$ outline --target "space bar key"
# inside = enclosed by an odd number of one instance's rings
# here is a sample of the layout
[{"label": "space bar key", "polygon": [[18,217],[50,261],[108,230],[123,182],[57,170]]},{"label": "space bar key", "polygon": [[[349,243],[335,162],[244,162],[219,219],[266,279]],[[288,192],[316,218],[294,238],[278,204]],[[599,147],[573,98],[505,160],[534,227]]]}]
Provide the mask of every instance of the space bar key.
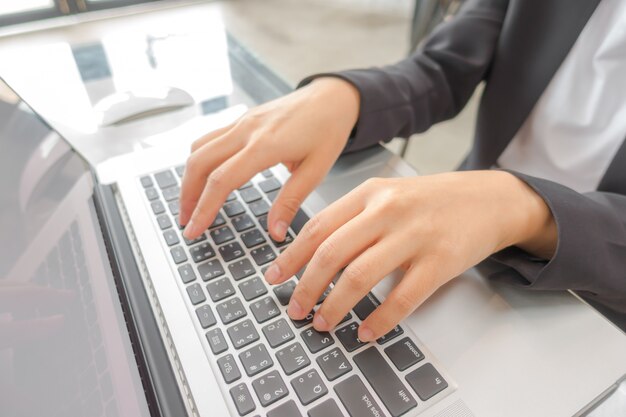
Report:
[{"label": "space bar key", "polygon": [[413,396],[409,393],[405,386],[390,366],[383,357],[376,347],[371,347],[353,357],[355,362],[365,377],[371,385],[393,417],[397,417],[403,415],[409,410],[417,406],[417,403]]}]

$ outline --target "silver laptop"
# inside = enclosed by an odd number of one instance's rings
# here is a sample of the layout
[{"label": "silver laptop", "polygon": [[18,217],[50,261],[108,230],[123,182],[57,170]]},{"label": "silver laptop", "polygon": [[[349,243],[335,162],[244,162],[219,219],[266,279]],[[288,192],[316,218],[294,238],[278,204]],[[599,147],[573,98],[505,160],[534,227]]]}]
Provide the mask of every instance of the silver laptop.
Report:
[{"label": "silver laptop", "polygon": [[311,327],[311,318],[293,322],[286,314],[286,304],[300,276],[274,288],[263,281],[263,270],[293,239],[311,216],[370,176],[415,176],[413,169],[385,150],[374,149],[342,158],[297,215],[285,242],[273,242],[267,234],[266,213],[288,174],[281,166],[266,170],[229,196],[217,219],[200,239],[186,241],[177,222],[179,185],[184,171],[185,150],[133,154],[114,166],[119,180],[107,186],[99,183],[96,174],[63,139],[5,87],[0,109],[1,230],[0,333],[0,408],[2,416],[266,416],[271,417],[408,416],[466,417],[594,415],[594,408],[626,373],[626,338],[622,332],[571,293],[529,293],[520,289],[494,285],[473,269],[447,285],[395,329],[374,343],[363,344],[356,338],[358,325],[384,298],[399,276],[391,275],[355,306],[335,331],[320,334]]}]

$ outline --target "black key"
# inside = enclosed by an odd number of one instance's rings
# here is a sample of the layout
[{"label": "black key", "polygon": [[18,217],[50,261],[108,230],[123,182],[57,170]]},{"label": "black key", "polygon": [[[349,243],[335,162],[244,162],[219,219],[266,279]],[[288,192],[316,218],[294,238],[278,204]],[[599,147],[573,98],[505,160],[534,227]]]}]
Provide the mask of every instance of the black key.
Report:
[{"label": "black key", "polygon": [[270,202],[274,202],[280,191],[278,190],[274,190],[276,191],[272,191],[266,194]]},{"label": "black key", "polygon": [[266,240],[262,233],[256,228],[241,234],[241,238],[244,244],[248,248],[250,248],[266,242]]},{"label": "black key", "polygon": [[248,319],[243,321],[228,328],[227,332],[235,348],[239,349],[248,345],[258,340],[260,336],[256,330],[252,321]]},{"label": "black key", "polygon": [[252,250],[250,253],[257,265],[263,265],[272,261],[276,258],[276,254],[269,245],[265,245]]},{"label": "black key", "polygon": [[300,209],[299,209],[296,214],[291,224],[291,229],[298,235],[306,223],[309,219],[309,216]]},{"label": "black key", "polygon": [[260,277],[254,277],[253,278],[245,281],[239,284],[238,287],[247,302],[267,293],[267,290]]},{"label": "black key", "polygon": [[195,280],[196,276],[194,271],[190,264],[185,264],[181,266],[178,269],[179,274],[184,284],[185,283],[186,284]]},{"label": "black key", "polygon": [[282,247],[286,245],[291,243],[293,240],[293,235],[292,237],[291,233],[287,232],[287,233],[284,240],[280,242],[276,241],[273,239],[271,239],[275,246],[280,247]]},{"label": "black key", "polygon": [[255,273],[254,267],[248,258],[245,258],[228,265],[229,270],[231,274],[235,280],[239,280],[249,276]]},{"label": "black key", "polygon": [[296,404],[293,400],[289,400],[272,410],[267,413],[267,417],[303,417],[299,410]]},{"label": "black key", "polygon": [[403,334],[404,332],[402,328],[398,325],[396,325],[393,329],[386,334],[377,339],[378,344],[382,345],[399,336]]},{"label": "black key", "polygon": [[334,340],[331,335],[327,332],[319,332],[313,328],[305,329],[301,334],[303,340],[307,346],[311,353],[316,353],[333,344]]},{"label": "black key", "polygon": [[417,347],[413,341],[408,337],[406,337],[401,340],[388,347],[384,350],[387,355],[398,369],[398,370],[403,371],[424,359],[424,355]]},{"label": "black key", "polygon": [[185,168],[185,165],[179,165],[174,168],[178,176],[181,178],[183,177]]},{"label": "black key", "polygon": [[157,221],[161,230],[164,230],[172,227],[172,224],[170,219],[168,215],[164,214],[157,217]]},{"label": "black key", "polygon": [[240,353],[239,358],[248,376],[253,376],[269,368],[274,364],[266,348],[262,343]]},{"label": "black key", "polygon": [[203,243],[193,246],[189,249],[192,259],[197,263],[204,261],[215,256],[215,252],[211,246],[208,242],[203,242]]},{"label": "black key", "polygon": [[167,201],[172,201],[177,200],[180,194],[180,188],[177,186],[171,186],[173,187],[166,188],[162,190],[163,198]]},{"label": "black key", "polygon": [[273,174],[271,170],[269,169],[265,169],[267,170],[262,171],[262,175],[266,178],[274,177],[273,176]]},{"label": "black key", "polygon": [[270,319],[279,315],[280,311],[278,307],[274,301],[271,297],[267,297],[260,300],[250,304],[250,308],[258,323],[262,323]]},{"label": "black key", "polygon": [[264,215],[268,213],[270,208],[269,204],[264,200],[259,200],[252,202],[248,205],[253,214],[257,217]]},{"label": "black key", "polygon": [[328,390],[317,371],[313,369],[291,380],[291,384],[298,397],[303,405],[307,405],[328,393]]},{"label": "black key", "polygon": [[411,386],[422,400],[425,401],[432,397],[446,388],[447,388],[448,384],[434,367],[432,364],[428,363],[406,375],[406,380]]},{"label": "black key", "polygon": [[295,335],[291,329],[288,323],[285,319],[281,318],[275,322],[267,325],[262,328],[262,330],[269,343],[272,348],[279,346],[293,339],[294,339]]},{"label": "black key", "polygon": [[165,207],[163,203],[159,200],[155,200],[151,202],[151,207],[154,214],[157,215],[161,214],[165,212]]},{"label": "black key", "polygon": [[308,417],[344,417],[344,415],[336,404],[335,400],[331,399],[327,399],[327,400],[314,407],[308,411]]},{"label": "black key", "polygon": [[321,304],[327,297],[330,293],[331,289],[330,287],[327,287],[325,291],[321,294],[316,303],[317,304]]},{"label": "black key", "polygon": [[229,194],[226,199],[226,202],[229,202],[235,200],[237,198],[235,193],[233,192],[229,193]]},{"label": "black key", "polygon": [[198,265],[198,271],[203,281],[209,281],[222,275],[224,275],[225,271],[222,266],[219,260],[215,259],[202,264]]},{"label": "black key", "polygon": [[238,201],[231,201],[233,202],[226,203],[223,207],[225,213],[228,217],[232,217],[236,216],[245,212],[244,206]]},{"label": "black key", "polygon": [[251,217],[247,214],[243,214],[232,219],[232,223],[234,227],[237,232],[241,232],[249,229],[253,227],[254,227],[254,223]]},{"label": "black key", "polygon": [[273,291],[277,298],[280,304],[284,306],[288,305],[291,297],[296,287],[296,283],[292,280],[291,280],[273,288]]},{"label": "black key", "polygon": [[264,231],[268,232],[267,217],[268,216],[260,216],[262,217],[258,217],[258,219],[259,223]]},{"label": "black key", "polygon": [[176,264],[179,264],[187,261],[187,257],[184,250],[181,246],[177,246],[170,249],[170,251],[173,259]]},{"label": "black key", "polygon": [[365,320],[376,308],[380,304],[376,298],[372,293],[368,293],[366,297],[365,297],[356,304],[353,310],[360,320]]},{"label": "black key", "polygon": [[191,246],[195,244],[203,241],[207,239],[205,234],[203,233],[198,237],[192,240],[190,240],[186,238],[183,237],[184,241],[185,241],[186,245]]},{"label": "black key", "polygon": [[241,417],[255,410],[256,406],[247,386],[245,383],[241,383],[230,389],[230,394],[234,402],[238,412]]},{"label": "black key", "polygon": [[241,197],[245,203],[249,203],[258,200],[262,198],[262,196],[258,190],[254,187],[250,187],[240,191],[239,193]]},{"label": "black key", "polygon": [[224,261],[228,262],[244,255],[243,247],[237,242],[232,242],[219,247],[218,249]]},{"label": "black key", "polygon": [[230,383],[235,381],[241,378],[241,374],[235,360],[234,356],[232,354],[228,354],[217,360],[218,366],[226,383]]},{"label": "black key", "polygon": [[159,197],[158,193],[155,188],[150,187],[145,189],[146,197],[151,201],[158,199]]},{"label": "black key", "polygon": [[296,342],[276,352],[277,359],[286,374],[290,375],[310,365],[310,360],[301,345],[302,344]]},{"label": "black key", "polygon": [[251,181],[249,181],[247,182],[238,188],[238,190],[242,190],[250,187],[253,185]]},{"label": "black key", "polygon": [[222,227],[216,228],[210,231],[210,234],[216,245],[219,245],[228,241],[234,239],[234,235],[231,229],[227,225]]},{"label": "black key", "polygon": [[376,347],[373,346],[352,357],[354,361],[379,397],[393,417],[401,416],[411,409],[417,407],[417,402],[410,393],[391,367],[383,357]]},{"label": "black key", "polygon": [[170,213],[174,216],[178,215],[179,213],[180,208],[180,204],[178,200],[176,200],[168,203],[168,207],[170,211]]},{"label": "black key", "polygon": [[319,356],[316,360],[321,369],[329,381],[332,381],[349,372],[353,369],[351,365],[341,350],[342,349],[336,347],[325,354]]},{"label": "black key", "polygon": [[311,323],[312,322],[315,311],[312,310],[304,319],[298,320],[291,320],[294,325],[297,329],[305,326]]},{"label": "black key", "polygon": [[170,170],[167,170],[154,174],[157,183],[161,189],[167,188],[177,184],[177,181],[173,174]]},{"label": "black key", "polygon": [[365,345],[366,343],[359,340],[358,337],[358,326],[356,322],[352,322],[346,326],[336,331],[335,333],[337,337],[349,353]]},{"label": "black key", "polygon": [[353,375],[334,386],[335,391],[351,417],[381,417],[386,415],[361,380],[358,375]]},{"label": "black key", "polygon": [[289,392],[278,371],[275,370],[253,381],[252,384],[255,392],[262,406],[265,407],[272,404],[282,398],[286,396]]},{"label": "black key", "polygon": [[216,319],[209,305],[204,305],[196,309],[196,314],[198,318],[203,329],[208,328],[216,324]]},{"label": "black key", "polygon": [[194,284],[187,287],[187,292],[191,302],[194,305],[198,304],[205,301],[207,299],[206,298],[202,289],[200,285],[198,284]]},{"label": "black key", "polygon": [[235,290],[229,278],[223,278],[210,282],[206,287],[210,297],[214,303],[222,300],[234,294]]},{"label": "black key", "polygon": [[180,241],[176,232],[172,229],[168,230],[166,230],[163,234],[163,236],[168,246],[172,246],[178,244]]},{"label": "black key", "polygon": [[222,214],[220,213],[218,213],[218,214],[211,225],[208,227],[211,228],[218,227],[224,225],[226,222]]},{"label": "black key", "polygon": [[266,193],[279,189],[281,186],[280,182],[275,178],[269,178],[260,182],[258,185],[264,193]]},{"label": "black key", "polygon": [[247,313],[240,299],[238,298],[233,298],[220,304],[216,305],[216,309],[221,320],[224,324],[228,324],[238,319],[247,315]]},{"label": "black key", "polygon": [[352,318],[352,314],[350,313],[348,313],[339,323],[338,325],[344,323]]},{"label": "black key", "polygon": [[144,176],[140,178],[141,183],[144,188],[152,187],[153,186],[153,182],[150,176]]},{"label": "black key", "polygon": [[215,328],[206,333],[206,337],[213,354],[217,355],[227,350],[228,346],[225,338],[220,328]]}]

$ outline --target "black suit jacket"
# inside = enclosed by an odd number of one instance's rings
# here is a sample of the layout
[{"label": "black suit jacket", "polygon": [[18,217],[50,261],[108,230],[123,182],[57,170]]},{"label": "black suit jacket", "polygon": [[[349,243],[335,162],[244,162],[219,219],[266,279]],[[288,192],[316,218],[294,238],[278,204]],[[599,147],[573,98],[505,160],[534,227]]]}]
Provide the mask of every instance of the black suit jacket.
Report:
[{"label": "black suit jacket", "polygon": [[[360,117],[345,152],[372,146],[380,141],[424,131],[435,123],[454,117],[465,105],[480,82],[487,82],[479,108],[474,144],[461,169],[488,169],[492,167],[525,120],[580,34],[600,0],[469,0],[454,19],[438,27],[416,54],[392,66],[318,75],[304,79],[301,86],[317,76],[330,75],[340,77],[354,84],[361,93]],[[553,290],[573,289],[607,314],[622,327],[626,329],[626,142],[621,147],[604,176],[596,192],[581,194],[557,183],[514,172],[542,196],[552,211],[558,227],[558,248],[550,262],[534,258],[516,248],[509,248],[490,257],[502,267],[494,277],[536,289]]]}]

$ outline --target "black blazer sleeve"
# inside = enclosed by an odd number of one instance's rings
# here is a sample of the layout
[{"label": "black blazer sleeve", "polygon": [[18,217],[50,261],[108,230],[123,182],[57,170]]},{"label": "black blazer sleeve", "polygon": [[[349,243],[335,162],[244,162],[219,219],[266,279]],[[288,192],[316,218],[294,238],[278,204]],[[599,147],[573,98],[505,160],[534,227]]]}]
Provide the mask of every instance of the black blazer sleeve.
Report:
[{"label": "black blazer sleeve", "polygon": [[398,63],[387,67],[313,75],[300,82],[299,87],[307,84],[315,78],[323,76],[337,76],[353,84],[360,92],[360,115],[345,152],[359,150],[396,137],[407,137],[414,133],[425,131],[435,123],[454,117],[466,104],[476,87],[485,77],[489,69],[507,8],[508,0],[468,0],[456,16],[448,22],[438,26],[417,53]]}]

